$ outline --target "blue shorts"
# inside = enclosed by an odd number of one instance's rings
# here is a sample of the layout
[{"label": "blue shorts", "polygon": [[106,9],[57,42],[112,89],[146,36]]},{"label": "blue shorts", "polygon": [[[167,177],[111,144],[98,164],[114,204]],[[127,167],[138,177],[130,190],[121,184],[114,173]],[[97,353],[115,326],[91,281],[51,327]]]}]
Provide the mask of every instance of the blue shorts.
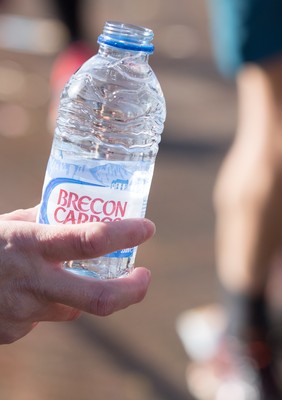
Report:
[{"label": "blue shorts", "polygon": [[226,76],[234,77],[240,68],[247,63],[261,63],[281,54],[282,54],[282,0],[208,0],[211,20],[212,41],[213,41],[215,57],[220,71]]}]

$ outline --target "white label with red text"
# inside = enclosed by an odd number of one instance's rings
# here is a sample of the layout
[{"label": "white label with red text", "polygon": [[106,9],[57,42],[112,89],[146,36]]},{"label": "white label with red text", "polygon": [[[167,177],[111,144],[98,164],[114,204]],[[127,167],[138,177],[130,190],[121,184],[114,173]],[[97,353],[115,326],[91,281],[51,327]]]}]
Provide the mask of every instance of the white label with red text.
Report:
[{"label": "white label with red text", "polygon": [[[75,224],[91,222],[105,222],[118,221],[127,218],[144,216],[154,167],[151,163],[137,162],[116,162],[96,160],[77,162],[69,160],[67,162],[56,159],[51,155],[49,160],[44,183],[42,199],[38,219],[38,223],[53,224]],[[115,256],[124,257],[124,252],[115,252]]]}]

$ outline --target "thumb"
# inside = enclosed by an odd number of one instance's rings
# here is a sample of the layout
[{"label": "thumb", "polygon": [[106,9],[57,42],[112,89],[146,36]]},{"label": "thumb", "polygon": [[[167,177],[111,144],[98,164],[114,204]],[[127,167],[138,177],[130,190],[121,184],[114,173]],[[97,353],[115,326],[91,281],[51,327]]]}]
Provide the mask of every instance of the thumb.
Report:
[{"label": "thumb", "polygon": [[98,280],[79,276],[62,269],[53,270],[44,278],[44,296],[49,301],[66,305],[70,307],[96,315],[105,316],[139,302],[143,299],[147,292],[150,281],[150,271],[145,268],[138,267],[132,273],[120,279],[106,280]]}]

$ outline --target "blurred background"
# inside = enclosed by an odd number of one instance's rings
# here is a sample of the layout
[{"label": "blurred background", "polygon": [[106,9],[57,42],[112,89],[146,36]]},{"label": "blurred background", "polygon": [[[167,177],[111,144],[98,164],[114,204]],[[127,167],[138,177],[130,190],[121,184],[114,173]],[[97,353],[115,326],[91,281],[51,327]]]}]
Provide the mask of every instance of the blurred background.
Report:
[{"label": "blurred background", "polygon": [[[214,268],[213,239],[214,218],[212,204],[212,190],[217,170],[232,138],[235,123],[236,103],[234,87],[219,76],[213,62],[205,0],[175,0],[171,2],[160,0],[81,0],[82,8],[81,17],[86,36],[94,43],[106,20],[118,20],[151,28],[155,34],[155,53],[150,58],[150,63],[159,79],[166,98],[168,114],[154,176],[147,214],[157,225],[157,234],[152,240],[139,248],[136,264],[148,266],[152,269],[152,282],[148,295],[142,303],[107,318],[101,318],[85,315],[78,322],[57,324],[43,323],[29,335],[17,343],[0,347],[0,400],[182,400],[191,398],[186,388],[185,375],[187,357],[176,332],[176,319],[184,310],[215,301],[217,297],[217,285]],[[8,0],[0,4],[0,213],[33,206],[39,202],[44,174],[52,139],[48,117],[51,94],[49,79],[54,59],[68,42],[68,29],[58,20],[54,3],[47,0]]]}]

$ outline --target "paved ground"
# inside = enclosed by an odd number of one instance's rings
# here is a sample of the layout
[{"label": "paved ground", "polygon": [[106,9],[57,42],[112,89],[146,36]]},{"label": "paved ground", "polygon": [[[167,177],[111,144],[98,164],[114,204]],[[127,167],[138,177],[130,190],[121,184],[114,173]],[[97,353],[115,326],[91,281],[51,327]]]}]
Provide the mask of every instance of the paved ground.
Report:
[{"label": "paved ground", "polygon": [[[211,197],[216,172],[232,135],[235,118],[235,98],[233,88],[219,78],[212,63],[204,1],[178,0],[171,2],[153,0],[140,2],[109,0],[100,2],[96,17],[98,30],[106,19],[121,19],[153,27],[156,34],[156,53],[151,63],[160,80],[167,100],[168,112],[167,122],[157,162],[147,215],[156,222],[158,231],[154,239],[139,249],[137,264],[151,266],[153,279],[149,294],[143,303],[105,319],[85,316],[75,323],[61,324],[42,324],[31,334],[15,344],[0,347],[0,400],[189,400],[184,377],[187,358],[175,332],[175,322],[178,314],[187,308],[213,301],[216,297],[216,284],[213,261],[213,216]],[[48,87],[48,75],[52,59],[50,55],[30,54],[1,50],[0,58],[0,213],[22,207],[28,207],[38,202],[51,140],[46,123],[49,96]],[[25,1],[21,2],[29,16],[36,12],[30,5],[37,4],[36,13],[43,13],[42,2]],[[8,78],[15,83],[13,91],[7,86]],[[18,5],[15,0],[10,5]]]}]

